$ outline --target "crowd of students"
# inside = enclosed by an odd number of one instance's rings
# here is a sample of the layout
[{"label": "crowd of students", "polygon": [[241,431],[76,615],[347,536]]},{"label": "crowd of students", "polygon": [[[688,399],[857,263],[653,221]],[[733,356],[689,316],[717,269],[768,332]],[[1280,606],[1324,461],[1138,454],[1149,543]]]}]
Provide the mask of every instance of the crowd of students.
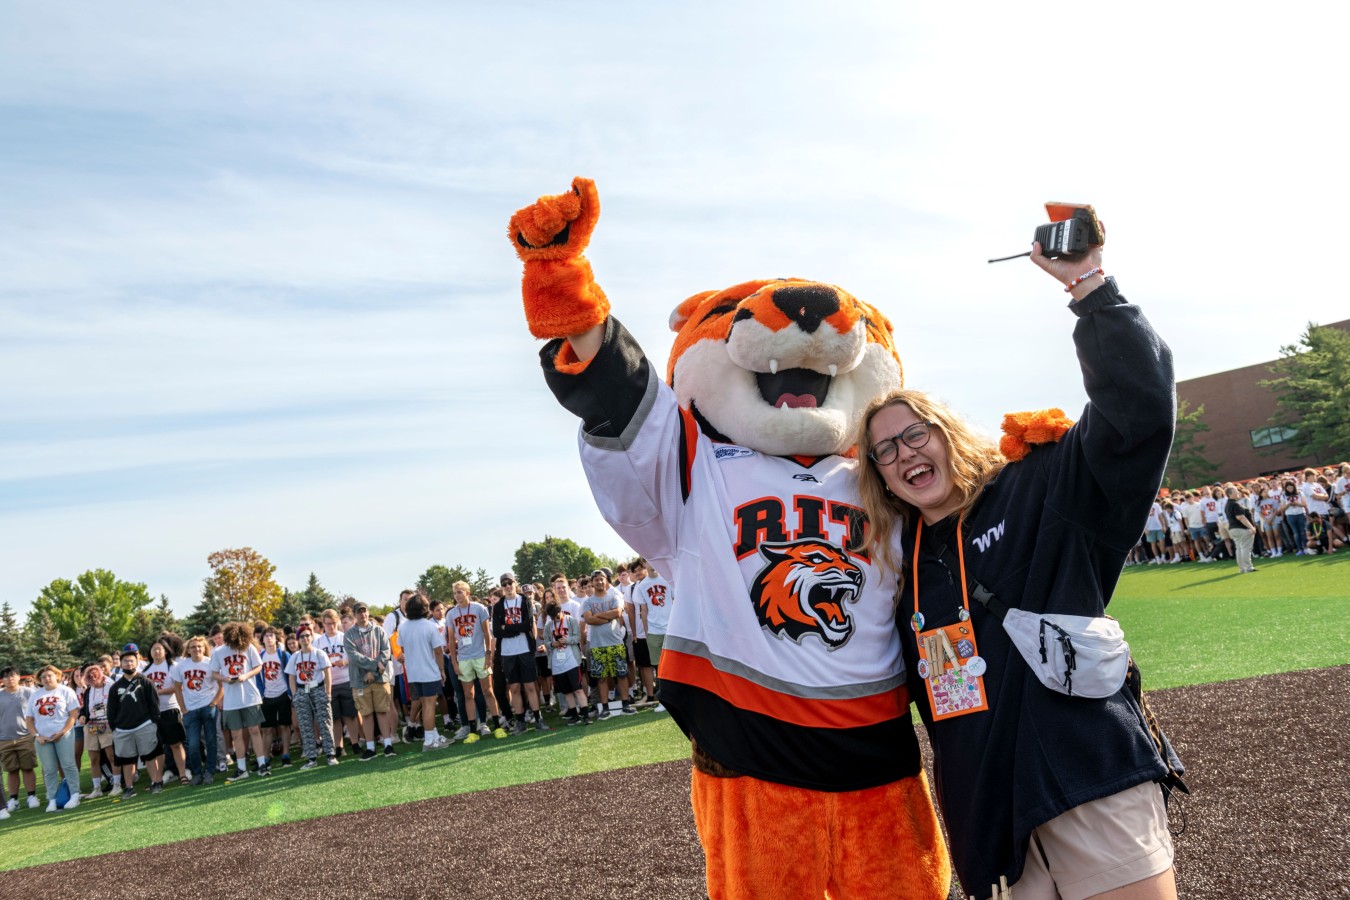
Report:
[{"label": "crowd of students", "polygon": [[1285,555],[1333,554],[1350,540],[1350,462],[1323,469],[1312,468],[1238,483],[1215,483],[1211,486],[1175,492],[1164,489],[1153,504],[1142,539],[1132,553],[1126,565],[1155,565],[1235,559],[1241,573],[1254,572],[1253,556],[1275,558]]},{"label": "crowd of students", "polygon": [[[455,582],[449,605],[411,588],[400,593],[397,607],[381,617],[360,601],[291,623],[231,622],[187,638],[165,631],[144,653],[135,643],[68,672],[49,665],[27,677],[0,662],[0,820],[21,809],[21,781],[27,808],[37,809],[36,768],[41,766],[49,813],[108,796],[130,799],[142,774],[148,777],[148,793],[158,794],[172,781],[199,788],[223,773],[226,783],[272,775],[273,766],[335,766],[346,755],[364,762],[396,754],[394,743],[421,744],[423,751],[551,729],[544,714],[552,710],[568,726],[584,726],[646,707],[661,713],[655,679],[674,591],[639,558],[613,572],[604,566],[581,578],[554,574],[549,585],[521,583],[508,571],[485,596],[475,597],[466,582]],[[87,754],[93,790],[81,795],[80,773]]]}]

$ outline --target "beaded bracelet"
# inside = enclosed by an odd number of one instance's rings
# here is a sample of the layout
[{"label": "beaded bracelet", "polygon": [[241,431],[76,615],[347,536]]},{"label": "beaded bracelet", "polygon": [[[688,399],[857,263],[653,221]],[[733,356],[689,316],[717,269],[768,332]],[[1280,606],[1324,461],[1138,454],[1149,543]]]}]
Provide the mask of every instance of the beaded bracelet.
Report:
[{"label": "beaded bracelet", "polygon": [[1101,267],[1095,267],[1087,272],[1086,272],[1074,279],[1064,288],[1065,292],[1071,292],[1074,287],[1092,277],[1100,274],[1104,274]]}]

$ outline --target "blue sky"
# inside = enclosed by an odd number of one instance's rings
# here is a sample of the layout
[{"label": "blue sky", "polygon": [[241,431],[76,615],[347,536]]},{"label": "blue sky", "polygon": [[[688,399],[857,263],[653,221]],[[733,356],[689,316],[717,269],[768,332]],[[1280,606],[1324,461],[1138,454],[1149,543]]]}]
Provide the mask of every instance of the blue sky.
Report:
[{"label": "blue sky", "polygon": [[1336,268],[1346,236],[1337,39],[1347,15],[1332,5],[1246,14],[1241,7],[1144,3],[1043,16],[1005,4],[682,4],[236,3],[26,4],[0,1],[0,599],[23,611],[47,581],[103,566],[190,610],[214,549],[251,545],[276,562],[281,583],[297,588],[313,570],[330,588],[385,603],[433,562],[505,570],[519,541],[559,534],[614,555],[627,551],[594,512],[575,454],[575,423],[545,391],[518,301],[519,266],[503,234],[511,211],[582,173],[598,180],[605,208],[589,256],[619,315],[657,360],[669,351],[668,311],[686,295],[755,277],[795,274],[841,284],[891,315],[910,385],[935,391],[992,432],[1004,410],[1083,403],[1061,293],[1028,263],[987,266],[984,259],[1025,248],[1046,199],[1093,201],[1110,228],[1106,265],[1173,346],[1182,379],[1273,358],[1309,322],[1348,318]]}]

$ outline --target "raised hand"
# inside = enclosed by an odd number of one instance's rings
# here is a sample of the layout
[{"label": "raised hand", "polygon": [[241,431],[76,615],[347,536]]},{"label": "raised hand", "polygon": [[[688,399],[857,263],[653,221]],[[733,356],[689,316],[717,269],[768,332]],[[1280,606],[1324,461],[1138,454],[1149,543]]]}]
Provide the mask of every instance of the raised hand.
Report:
[{"label": "raised hand", "polygon": [[541,197],[536,202],[517,211],[511,218],[509,235],[516,253],[525,263],[522,290],[525,314],[531,333],[538,338],[578,337],[584,334],[597,332],[608,316],[610,307],[603,290],[595,283],[589,263],[582,255],[598,220],[599,208],[598,193],[592,180],[578,177],[573,180],[571,190],[563,194]]}]

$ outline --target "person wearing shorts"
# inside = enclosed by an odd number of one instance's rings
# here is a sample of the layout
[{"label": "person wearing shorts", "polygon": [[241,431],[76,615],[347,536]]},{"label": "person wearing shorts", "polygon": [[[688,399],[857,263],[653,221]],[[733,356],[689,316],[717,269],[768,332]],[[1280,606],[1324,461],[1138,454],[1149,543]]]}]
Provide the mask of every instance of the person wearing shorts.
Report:
[{"label": "person wearing shorts", "polygon": [[143,674],[137,674],[140,662],[139,649],[134,643],[124,646],[120,659],[122,673],[113,684],[108,697],[108,721],[113,730],[115,760],[123,775],[122,800],[133,797],[137,759],[144,761],[149,772],[151,781],[150,791],[153,795],[162,792],[162,751],[158,731],[158,721],[160,717],[160,700],[154,684]]},{"label": "person wearing shorts", "polygon": [[416,595],[407,602],[407,619],[398,627],[398,639],[404,655],[405,673],[415,715],[419,714],[423,730],[423,752],[447,747],[452,742],[439,733],[436,726],[436,698],[442,695],[445,677],[444,656],[444,638],[429,617],[429,604],[422,596]]},{"label": "person wearing shorts", "polygon": [[27,807],[35,808],[40,804],[36,795],[36,768],[38,764],[33,734],[26,726],[26,704],[34,692],[34,688],[20,686],[19,672],[13,666],[6,666],[0,672],[0,766],[8,783],[8,799],[5,807],[12,813],[18,809],[20,794],[20,775],[27,794]]},{"label": "person wearing shorts", "polygon": [[[518,592],[515,576],[508,572],[501,576],[502,599],[492,608],[492,632],[500,647],[503,674],[507,687],[513,718],[510,734],[523,734],[531,720],[538,731],[550,731],[540,713],[535,656],[537,645],[532,601]],[[523,713],[528,702],[529,714]]]},{"label": "person wearing shorts", "polygon": [[79,721],[83,724],[85,735],[85,750],[89,758],[92,783],[92,790],[83,797],[88,800],[104,797],[104,764],[111,775],[108,795],[121,792],[121,774],[116,764],[112,730],[107,719],[107,701],[112,687],[102,666],[96,663],[85,668],[85,680],[86,684]]},{"label": "person wearing shorts", "polygon": [[[674,596],[671,586],[655,569],[650,569],[643,565],[645,576],[639,583],[635,593],[639,599],[641,616],[646,630],[646,644],[650,661],[655,668],[659,680],[659,665]],[[655,712],[665,712],[665,707],[658,702]],[[659,699],[660,684],[657,680],[657,694]]]},{"label": "person wearing shorts", "polygon": [[608,697],[611,686],[617,688],[623,714],[636,713],[622,687],[628,676],[627,655],[622,636],[621,623],[624,613],[624,603],[617,591],[609,589],[607,572],[599,569],[592,573],[590,581],[595,594],[582,602],[583,620],[587,627],[587,640],[590,656],[590,675],[593,682],[597,682],[599,711],[598,718],[605,720],[610,714]]},{"label": "person wearing shorts", "polygon": [[[450,656],[451,668],[456,674],[464,691],[464,722],[451,739],[472,743],[490,734],[503,738],[507,736],[500,723],[500,711],[491,687],[491,670],[486,661],[492,652],[492,640],[488,631],[488,610],[484,605],[473,600],[468,583],[459,580],[453,584],[454,603],[446,617],[446,648]],[[487,723],[477,721],[477,695],[481,695],[486,702],[486,712],[499,721],[496,731],[490,730]]]},{"label": "person wearing shorts", "polygon": [[577,656],[573,653],[573,649],[580,641],[584,626],[554,598],[546,605],[544,636],[549,643],[555,692],[565,702],[570,699],[571,707],[563,718],[571,726],[590,724],[590,712],[585,691],[579,676],[580,668]]},{"label": "person wearing shorts", "polygon": [[189,782],[184,744],[186,737],[176,686],[173,681],[174,643],[167,638],[158,638],[151,646],[151,664],[145,668],[143,673],[153,684],[160,701],[160,713],[158,721],[158,737],[165,756],[166,765],[172,763],[175,767],[173,771],[166,771],[164,781],[181,778],[185,784]]},{"label": "person wearing shorts", "polygon": [[328,653],[330,662],[331,712],[337,757],[341,758],[344,753],[344,734],[348,734],[355,745],[358,736],[361,732],[350,681],[349,665],[345,655],[344,633],[340,630],[340,616],[336,610],[326,608],[320,616],[323,632],[314,637],[314,649]]},{"label": "person wearing shorts", "polygon": [[262,696],[254,680],[262,669],[262,659],[252,641],[252,630],[250,624],[235,622],[226,625],[222,632],[223,642],[211,655],[211,670],[213,678],[224,687],[222,726],[231,733],[238,772],[225,780],[228,784],[248,778],[246,737],[251,741],[256,758],[258,776],[270,777],[268,750],[262,740]]},{"label": "person wearing shorts", "polygon": [[344,641],[357,716],[361,724],[365,748],[360,760],[369,761],[376,756],[374,739],[376,722],[378,717],[386,757],[394,756],[393,738],[397,725],[388,677],[391,649],[388,637],[383,630],[370,619],[368,606],[358,601],[354,608],[354,625],[344,631]]},{"label": "person wearing shorts", "polygon": [[262,696],[262,741],[273,756],[280,754],[283,767],[289,767],[291,763],[289,752],[291,726],[293,717],[290,691],[285,672],[290,653],[279,645],[281,634],[276,628],[270,627],[264,630],[262,638],[263,650],[261,654],[262,668],[256,680]]}]

